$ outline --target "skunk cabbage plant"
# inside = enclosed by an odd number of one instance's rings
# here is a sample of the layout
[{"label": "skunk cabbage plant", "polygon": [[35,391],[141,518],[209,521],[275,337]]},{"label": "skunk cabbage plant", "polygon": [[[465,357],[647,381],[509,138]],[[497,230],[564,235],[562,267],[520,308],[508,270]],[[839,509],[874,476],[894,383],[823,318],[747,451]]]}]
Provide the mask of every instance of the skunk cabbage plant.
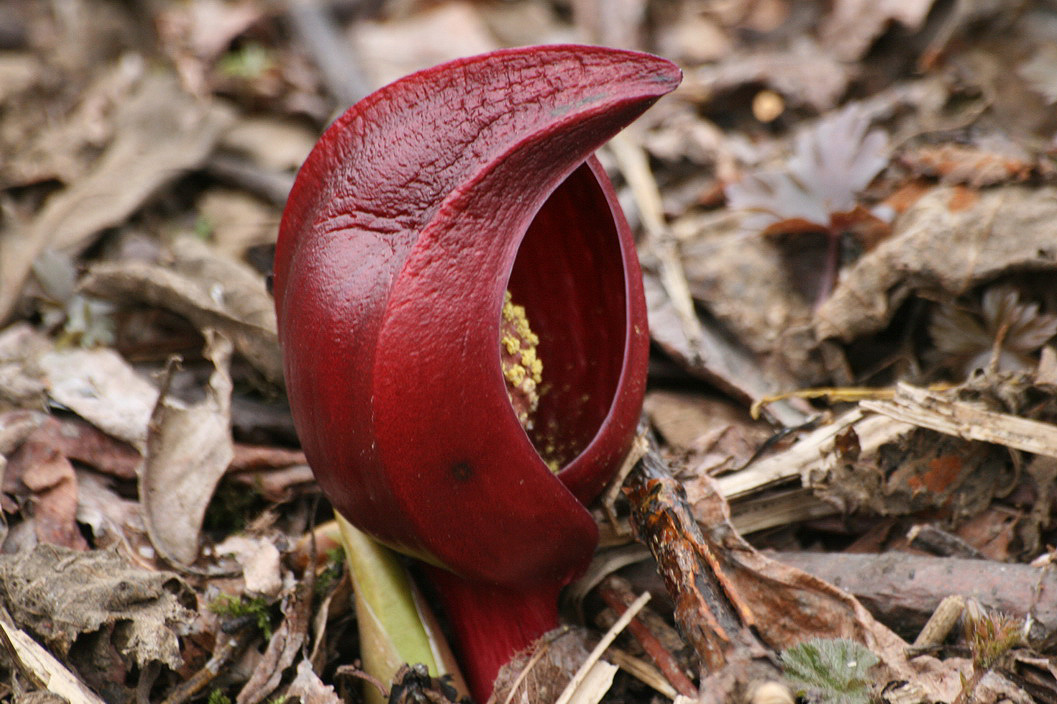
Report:
[{"label": "skunk cabbage plant", "polygon": [[596,47],[548,46],[499,51],[430,68],[390,84],[353,106],[326,131],[298,174],[282,219],[275,259],[275,298],[288,394],[299,438],[324,493],[343,517],[381,542],[421,561],[446,610],[471,690],[483,702],[502,663],[557,624],[557,592],[584,570],[597,544],[597,528],[586,507],[615,473],[632,442],[644,395],[648,334],[641,275],[631,234],[611,185],[592,152],[680,82],[676,66],[651,55]]}]

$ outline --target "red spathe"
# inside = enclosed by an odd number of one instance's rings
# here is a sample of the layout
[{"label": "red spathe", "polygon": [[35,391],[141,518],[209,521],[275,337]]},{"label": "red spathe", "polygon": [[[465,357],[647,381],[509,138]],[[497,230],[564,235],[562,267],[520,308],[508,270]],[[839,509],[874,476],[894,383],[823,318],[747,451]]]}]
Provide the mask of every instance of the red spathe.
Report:
[{"label": "red spathe", "polygon": [[[597,528],[583,504],[597,496],[629,449],[641,409],[648,353],[646,312],[634,243],[608,179],[591,153],[680,81],[679,70],[667,61],[643,54],[594,47],[552,46],[508,50],[446,64],[399,80],[358,103],[328,129],[302,168],[283,216],[275,260],[275,295],[288,395],[302,446],[327,497],[353,524],[398,549],[456,572],[468,582],[552,594],[584,569],[597,543]],[[508,287],[538,335],[544,384],[531,438],[522,427],[510,405],[500,364],[499,319],[504,292]],[[560,474],[553,474],[541,456],[560,459]]]}]

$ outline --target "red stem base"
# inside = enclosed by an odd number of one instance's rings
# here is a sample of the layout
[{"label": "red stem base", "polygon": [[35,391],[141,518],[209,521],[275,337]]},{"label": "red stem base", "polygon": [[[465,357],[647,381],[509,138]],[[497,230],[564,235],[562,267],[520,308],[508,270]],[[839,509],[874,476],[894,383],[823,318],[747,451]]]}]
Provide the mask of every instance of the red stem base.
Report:
[{"label": "red stem base", "polygon": [[556,585],[536,585],[526,592],[485,583],[471,582],[440,568],[425,566],[430,583],[435,586],[450,621],[460,665],[475,700],[482,703],[490,697],[497,674],[502,666],[544,634],[558,626],[558,598],[560,587]]}]

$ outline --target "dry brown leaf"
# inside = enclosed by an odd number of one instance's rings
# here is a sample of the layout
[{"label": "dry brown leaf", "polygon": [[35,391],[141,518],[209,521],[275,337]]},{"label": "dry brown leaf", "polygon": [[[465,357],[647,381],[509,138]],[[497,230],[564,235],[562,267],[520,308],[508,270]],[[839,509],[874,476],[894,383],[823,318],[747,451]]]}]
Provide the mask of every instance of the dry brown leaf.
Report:
[{"label": "dry brown leaf", "polygon": [[310,592],[306,595],[305,585],[301,584],[284,599],[283,610],[285,617],[273,635],[264,653],[249,679],[237,695],[236,704],[256,704],[271,695],[278,686],[285,671],[295,661],[308,639],[309,616],[312,596]]},{"label": "dry brown leaf", "polygon": [[282,587],[282,578],[279,551],[271,540],[266,537],[260,536],[233,535],[213,547],[213,555],[232,555],[240,565],[245,586],[245,592],[252,596],[277,597]]},{"label": "dry brown leaf", "polygon": [[244,115],[225,132],[221,141],[221,148],[246,156],[254,163],[267,170],[293,172],[299,168],[313,147],[319,135],[300,123],[264,115]]},{"label": "dry brown leaf", "polygon": [[724,574],[731,588],[750,606],[753,625],[768,645],[777,649],[788,648],[810,637],[847,638],[864,644],[880,658],[885,671],[881,676],[889,680],[911,680],[929,692],[930,700],[950,701],[959,690],[959,673],[964,671],[965,662],[941,662],[930,657],[908,658],[906,642],[873,618],[857,599],[830,584],[797,569],[786,566],[752,549],[730,526],[729,508],[714,484],[711,490],[702,494],[695,505],[695,513],[716,544],[723,544],[726,560]]},{"label": "dry brown leaf", "polygon": [[689,450],[692,454],[686,465],[695,467],[695,472],[711,473],[743,465],[773,432],[763,424],[752,421],[744,408],[722,399],[704,396],[699,393],[659,390],[649,392],[645,400],[644,409],[651,421],[652,426],[677,450]]},{"label": "dry brown leaf", "polygon": [[25,410],[13,410],[0,414],[0,456],[6,456],[12,453],[38,428],[49,418],[44,412]]},{"label": "dry brown leaf", "polygon": [[[76,523],[78,496],[77,481],[72,464],[50,441],[51,429],[45,424],[35,430],[11,457],[3,476],[5,492],[27,493],[32,502],[31,513],[37,541],[78,550],[86,550],[88,546]],[[23,488],[17,487],[17,482],[21,482]]]},{"label": "dry brown leaf", "polygon": [[921,146],[907,151],[900,155],[900,160],[918,174],[940,178],[944,184],[965,184],[974,189],[1006,182],[1024,182],[1031,176],[1036,165],[1034,157],[1021,145],[1006,136],[995,134],[976,138],[972,144],[947,143]]},{"label": "dry brown leaf", "polygon": [[281,503],[289,500],[300,492],[307,491],[311,492],[318,491],[318,486],[315,481],[315,476],[308,464],[300,464],[276,469],[241,471],[232,472],[228,475],[231,479],[244,485],[256,492],[266,501]]},{"label": "dry brown leaf", "polygon": [[[68,97],[53,92],[48,60],[31,59],[31,82],[22,92],[3,101],[20,107],[4,115],[2,138],[8,148],[0,149],[6,156],[0,167],[0,182],[6,187],[32,184],[50,180],[71,184],[91,168],[93,155],[113,137],[115,126],[112,116],[118,105],[128,100],[130,92],[142,77],[146,66],[140,55],[129,53],[109,65],[99,68],[88,84],[80,86],[75,105],[71,107],[67,104]],[[62,116],[55,121],[40,118],[44,111]]]},{"label": "dry brown leaf", "polygon": [[[656,276],[645,271],[644,282],[652,339],[674,359],[693,373],[712,382],[742,399],[749,401],[771,395],[781,388],[788,388],[793,385],[783,373],[761,368],[754,355],[711,326],[703,326],[700,344],[694,345],[684,330],[679,318]],[[781,422],[794,425],[802,420],[802,415],[791,406],[781,404],[770,409]]]},{"label": "dry brown leaf", "polygon": [[128,665],[144,666],[152,662],[160,662],[175,670],[183,664],[176,629],[190,623],[194,615],[181,602],[190,598],[190,589],[176,574],[143,570],[131,566],[114,551],[77,552],[49,545],[40,545],[36,549],[13,555],[0,555],[0,595],[15,622],[35,633],[60,656],[65,656],[82,635],[106,631],[119,622],[123,624],[120,634],[108,634],[92,647],[102,648],[103,654],[113,647],[128,660]]},{"label": "dry brown leaf", "polygon": [[53,348],[50,340],[26,322],[20,322],[0,331],[0,409],[41,407],[45,401],[46,387],[39,373],[35,368],[35,360]]},{"label": "dry brown leaf", "polygon": [[91,532],[93,546],[98,549],[120,546],[128,560],[141,564],[147,562],[144,556],[150,552],[149,540],[144,531],[141,507],[138,501],[127,499],[114,491],[103,477],[91,471],[77,470],[78,493],[77,522],[88,528]]},{"label": "dry brown leaf", "polygon": [[1050,105],[1057,103],[1057,47],[1050,45],[1044,45],[1033,55],[1031,59],[1021,64],[1018,68],[1017,73],[1028,82],[1032,89],[1039,93],[1046,101]]},{"label": "dry brown leaf", "polygon": [[73,417],[61,417],[26,411],[12,411],[0,416],[0,454],[10,454],[26,437],[17,438],[13,444],[8,440],[12,432],[31,423],[33,429],[43,426],[42,431],[37,437],[48,446],[70,459],[92,467],[98,471],[120,479],[131,480],[136,478],[141,456],[132,446],[117,440],[84,421]]},{"label": "dry brown leaf", "polygon": [[118,301],[134,300],[169,310],[187,319],[200,330],[215,329],[233,341],[237,351],[271,382],[282,383],[282,364],[278,349],[274,308],[262,277],[245,264],[218,254],[207,245],[191,237],[176,239],[171,249],[175,261],[168,267],[131,260],[102,263],[92,267],[81,285],[84,291],[97,296]]},{"label": "dry brown leaf", "polygon": [[959,191],[952,188],[940,188],[923,196],[895,225],[893,235],[846,270],[831,297],[818,308],[814,326],[817,339],[838,338],[847,342],[884,328],[900,304],[917,288],[939,289],[952,297],[959,296],[975,285],[1014,269],[1057,270],[1057,247],[1054,243],[1052,225],[1057,219],[1057,188],[1009,186],[980,192],[977,200],[965,208],[951,209]]},{"label": "dry brown leaf", "polygon": [[199,536],[205,512],[217,485],[234,456],[230,427],[230,403],[232,384],[228,369],[232,350],[231,342],[218,333],[207,330],[205,356],[213,362],[214,369],[206,389],[206,399],[187,408],[173,405],[169,399],[160,397],[150,417],[150,431],[147,438],[145,460],[139,486],[145,521],[151,541],[162,556],[181,564],[190,564],[197,558],[199,547]]},{"label": "dry brown leaf", "polygon": [[821,42],[842,61],[854,61],[860,59],[893,22],[897,22],[912,33],[921,28],[935,0],[837,0],[820,27]]},{"label": "dry brown leaf", "polygon": [[351,27],[352,41],[365,71],[375,86],[381,86],[412,72],[456,58],[487,52],[498,48],[498,44],[482,20],[475,4],[461,0],[453,0],[394,19],[380,21],[368,20],[356,23]]},{"label": "dry brown leaf", "polygon": [[841,63],[812,40],[805,37],[797,40],[788,49],[780,50],[766,48],[750,53],[733,53],[716,66],[706,66],[687,73],[685,90],[701,91],[714,98],[746,85],[762,84],[781,94],[793,106],[806,106],[820,113],[832,109],[844,94],[856,70],[853,66]]},{"label": "dry brown leaf", "polygon": [[280,214],[276,209],[241,191],[214,188],[207,191],[199,201],[198,208],[201,217],[210,230],[213,245],[218,253],[230,259],[240,260],[250,247],[274,243]]},{"label": "dry brown leaf", "polygon": [[678,16],[657,26],[657,52],[683,66],[700,64],[711,61],[720,61],[734,50],[734,42],[728,31],[714,18],[701,11],[701,6],[689,3],[682,3],[678,9]]},{"label": "dry brown leaf", "polygon": [[231,121],[230,112],[219,104],[199,102],[184,94],[170,75],[155,72],[146,74],[130,98],[120,105],[114,117],[116,126],[114,139],[85,176],[51,197],[33,220],[23,227],[10,226],[0,232],[0,321],[8,318],[20,296],[34,260],[46,249],[81,252],[105,229],[121,224],[161,187],[193,168],[200,166],[211,152],[222,130]]},{"label": "dry brown leaf", "polygon": [[[807,352],[812,343],[810,296],[791,295],[790,288],[796,278],[784,261],[780,250],[764,238],[737,231],[716,232],[703,229],[697,237],[682,243],[683,264],[693,298],[702,303],[741,346],[747,347],[762,360],[757,362],[748,352],[740,351],[749,361],[735,359],[727,363],[732,382],[753,390],[752,397],[757,398],[773,393],[765,389],[781,390],[818,383],[824,370]],[[737,347],[717,334],[721,342],[728,347]],[[647,285],[647,301],[653,305]],[[651,326],[655,323],[651,307]],[[763,377],[757,367],[763,367]]]},{"label": "dry brown leaf", "polygon": [[562,692],[572,676],[586,659],[590,650],[585,631],[577,629],[563,629],[549,632],[540,638],[530,650],[520,653],[502,668],[497,676],[491,701],[495,704],[540,704],[554,701]]},{"label": "dry brown leaf", "polygon": [[0,627],[3,631],[6,642],[10,643],[9,655],[16,660],[20,670],[30,673],[54,698],[37,697],[33,699],[27,692],[21,695],[22,702],[45,702],[52,704],[59,702],[70,704],[104,704],[104,700],[100,698],[71,672],[66,666],[26,633],[4,621],[0,621]]},{"label": "dry brown leaf", "polygon": [[332,686],[323,683],[313,669],[310,661],[306,659],[301,661],[297,666],[295,678],[290,684],[286,691],[287,696],[298,697],[303,704],[342,704],[343,700],[339,697]]},{"label": "dry brown leaf", "polygon": [[106,433],[137,448],[142,448],[147,437],[147,426],[158,395],[157,389],[140,375],[119,355],[111,349],[84,350],[80,349],[51,350],[38,360],[48,396]]}]

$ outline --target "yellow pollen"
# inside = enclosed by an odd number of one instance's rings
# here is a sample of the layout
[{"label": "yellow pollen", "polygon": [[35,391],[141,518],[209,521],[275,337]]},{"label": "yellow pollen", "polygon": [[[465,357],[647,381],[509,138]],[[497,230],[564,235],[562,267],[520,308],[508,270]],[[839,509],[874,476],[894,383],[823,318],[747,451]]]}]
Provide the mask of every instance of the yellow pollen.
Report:
[{"label": "yellow pollen", "polygon": [[507,391],[512,406],[523,427],[531,430],[533,423],[532,417],[539,404],[538,387],[542,380],[542,363],[537,354],[538,336],[531,330],[524,306],[513,304],[511,292],[506,290],[502,306],[499,337],[501,350],[501,369],[507,384]]}]

